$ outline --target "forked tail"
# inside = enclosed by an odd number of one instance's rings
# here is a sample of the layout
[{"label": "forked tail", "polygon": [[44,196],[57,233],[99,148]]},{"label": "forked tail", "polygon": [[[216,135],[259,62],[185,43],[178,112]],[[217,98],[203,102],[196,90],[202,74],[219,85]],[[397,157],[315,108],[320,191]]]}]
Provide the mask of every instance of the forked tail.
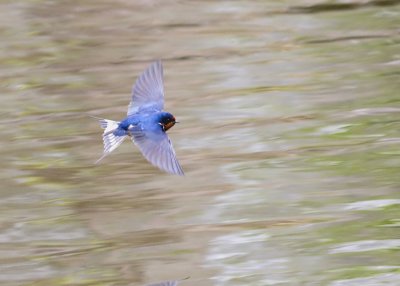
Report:
[{"label": "forked tail", "polygon": [[118,128],[119,122],[116,122],[116,121],[90,116],[98,120],[102,129],[104,129],[103,135],[103,139],[104,149],[103,154],[95,163],[97,164],[104,158],[117,148],[124,140],[127,136],[116,136],[112,133]]}]

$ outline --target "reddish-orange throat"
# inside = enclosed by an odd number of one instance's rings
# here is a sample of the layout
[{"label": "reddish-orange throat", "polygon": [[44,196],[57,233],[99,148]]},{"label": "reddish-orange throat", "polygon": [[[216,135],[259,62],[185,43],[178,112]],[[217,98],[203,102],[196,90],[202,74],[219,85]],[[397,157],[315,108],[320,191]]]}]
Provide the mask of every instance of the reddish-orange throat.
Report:
[{"label": "reddish-orange throat", "polygon": [[167,131],[168,130],[175,125],[175,121],[170,121],[172,122],[169,122],[163,125],[164,131]]}]

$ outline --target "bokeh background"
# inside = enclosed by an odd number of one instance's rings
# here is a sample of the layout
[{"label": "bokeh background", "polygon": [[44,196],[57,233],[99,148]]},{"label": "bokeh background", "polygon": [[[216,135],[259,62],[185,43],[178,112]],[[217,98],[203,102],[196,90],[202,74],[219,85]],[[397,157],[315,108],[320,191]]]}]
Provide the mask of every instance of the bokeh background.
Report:
[{"label": "bokeh background", "polygon": [[[399,285],[400,277],[400,123],[400,1],[359,0],[233,1],[133,1],[1,0],[0,5],[0,94],[1,98],[0,127],[1,184],[0,201],[0,285],[100,286],[143,285],[159,281],[189,278],[180,284],[209,286],[270,285]],[[181,123],[168,131],[186,174],[184,178],[164,174],[149,164],[128,140],[99,166],[93,165],[102,153],[101,129],[91,115],[120,120],[126,113],[132,82],[151,62],[159,58],[164,60],[166,107]]]}]

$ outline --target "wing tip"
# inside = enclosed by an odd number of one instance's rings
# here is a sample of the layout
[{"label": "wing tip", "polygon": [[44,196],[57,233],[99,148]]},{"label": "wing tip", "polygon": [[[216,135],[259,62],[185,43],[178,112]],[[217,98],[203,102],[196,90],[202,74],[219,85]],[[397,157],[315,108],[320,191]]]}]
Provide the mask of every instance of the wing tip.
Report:
[{"label": "wing tip", "polygon": [[163,80],[163,64],[161,59],[158,59],[154,61],[152,65],[156,70],[156,71],[160,72],[161,76],[161,80]]},{"label": "wing tip", "polygon": [[182,168],[179,164],[178,162],[179,171],[177,175],[184,177],[185,175],[185,174]]},{"label": "wing tip", "polygon": [[184,177],[185,175],[185,174],[182,168],[179,164],[180,163],[176,163],[178,164],[173,167],[177,167],[175,168],[170,169],[168,168],[163,168],[162,170],[170,174],[179,176]]}]

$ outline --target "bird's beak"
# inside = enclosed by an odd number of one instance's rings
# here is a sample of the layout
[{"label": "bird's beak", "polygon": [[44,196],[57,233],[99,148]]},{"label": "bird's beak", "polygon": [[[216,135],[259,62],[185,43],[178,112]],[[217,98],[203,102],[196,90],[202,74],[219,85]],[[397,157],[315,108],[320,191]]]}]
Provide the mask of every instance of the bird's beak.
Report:
[{"label": "bird's beak", "polygon": [[175,121],[174,123],[181,123],[179,121]]}]

